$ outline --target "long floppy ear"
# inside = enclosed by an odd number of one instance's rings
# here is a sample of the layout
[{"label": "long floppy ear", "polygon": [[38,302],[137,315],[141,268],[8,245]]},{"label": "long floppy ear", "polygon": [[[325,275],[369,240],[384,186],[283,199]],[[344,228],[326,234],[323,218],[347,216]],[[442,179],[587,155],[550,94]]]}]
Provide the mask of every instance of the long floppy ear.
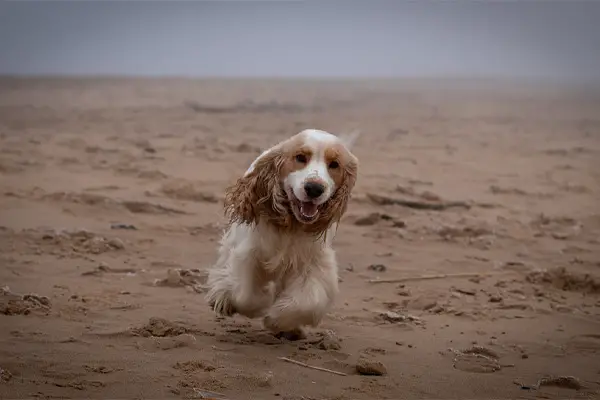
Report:
[{"label": "long floppy ear", "polygon": [[227,188],[224,202],[225,212],[230,222],[237,222],[250,224],[258,222],[261,216],[266,217],[274,213],[281,215],[285,214],[285,209],[281,202],[280,172],[284,162],[283,154],[279,148],[272,148],[258,157],[244,176],[238,179],[235,184]]},{"label": "long floppy ear", "polygon": [[334,223],[338,223],[347,210],[348,204],[351,197],[351,193],[356,183],[358,172],[358,159],[348,151],[348,160],[344,166],[342,183],[336,190],[336,191],[332,197],[327,203],[323,217],[327,227],[331,226]]}]

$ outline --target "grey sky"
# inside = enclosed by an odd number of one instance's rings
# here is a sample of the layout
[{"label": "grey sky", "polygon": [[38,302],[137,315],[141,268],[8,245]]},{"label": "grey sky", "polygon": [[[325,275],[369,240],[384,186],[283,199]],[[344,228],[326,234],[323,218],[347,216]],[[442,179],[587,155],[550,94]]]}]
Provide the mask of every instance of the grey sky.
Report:
[{"label": "grey sky", "polygon": [[208,2],[92,1],[77,2],[39,1],[4,1],[0,3],[0,74],[62,74],[228,76],[380,76],[469,75],[572,78],[600,80],[600,1],[424,1],[322,1],[246,1]]}]

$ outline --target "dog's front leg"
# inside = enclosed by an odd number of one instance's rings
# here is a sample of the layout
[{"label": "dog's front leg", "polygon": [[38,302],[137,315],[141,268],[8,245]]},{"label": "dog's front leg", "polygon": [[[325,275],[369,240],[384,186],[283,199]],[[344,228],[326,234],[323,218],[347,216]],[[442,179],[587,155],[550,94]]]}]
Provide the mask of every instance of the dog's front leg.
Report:
[{"label": "dog's front leg", "polygon": [[241,245],[225,255],[209,274],[209,283],[210,289],[207,295],[208,302],[217,314],[228,316],[238,313],[250,318],[254,318],[263,315],[265,310],[274,302],[274,289],[268,282],[268,277],[255,256],[250,246]]},{"label": "dog's front leg", "polygon": [[280,334],[303,337],[302,326],[317,326],[331,306],[338,291],[338,277],[336,268],[324,268],[320,266],[315,266],[308,269],[308,274],[295,275],[286,279],[286,287],[279,295],[263,320],[265,327],[275,334]]}]

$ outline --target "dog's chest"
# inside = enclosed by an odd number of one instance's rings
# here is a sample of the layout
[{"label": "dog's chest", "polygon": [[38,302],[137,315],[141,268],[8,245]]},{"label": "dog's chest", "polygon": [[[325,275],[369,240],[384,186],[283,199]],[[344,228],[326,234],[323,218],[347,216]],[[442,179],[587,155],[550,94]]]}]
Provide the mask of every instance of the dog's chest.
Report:
[{"label": "dog's chest", "polygon": [[276,274],[283,273],[287,271],[300,271],[313,265],[318,262],[323,250],[323,243],[315,238],[291,237],[282,236],[278,237],[261,237],[259,247],[259,258],[261,263],[268,272]]}]

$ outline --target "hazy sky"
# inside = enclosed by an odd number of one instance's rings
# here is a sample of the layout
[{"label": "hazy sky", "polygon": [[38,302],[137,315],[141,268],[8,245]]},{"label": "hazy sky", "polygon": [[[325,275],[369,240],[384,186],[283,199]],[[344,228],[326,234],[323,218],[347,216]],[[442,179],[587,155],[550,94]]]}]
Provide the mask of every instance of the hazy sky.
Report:
[{"label": "hazy sky", "polygon": [[63,74],[229,76],[374,76],[473,75],[582,78],[600,80],[600,1],[436,1],[326,1],[97,1],[17,1],[0,1],[0,74]]}]

